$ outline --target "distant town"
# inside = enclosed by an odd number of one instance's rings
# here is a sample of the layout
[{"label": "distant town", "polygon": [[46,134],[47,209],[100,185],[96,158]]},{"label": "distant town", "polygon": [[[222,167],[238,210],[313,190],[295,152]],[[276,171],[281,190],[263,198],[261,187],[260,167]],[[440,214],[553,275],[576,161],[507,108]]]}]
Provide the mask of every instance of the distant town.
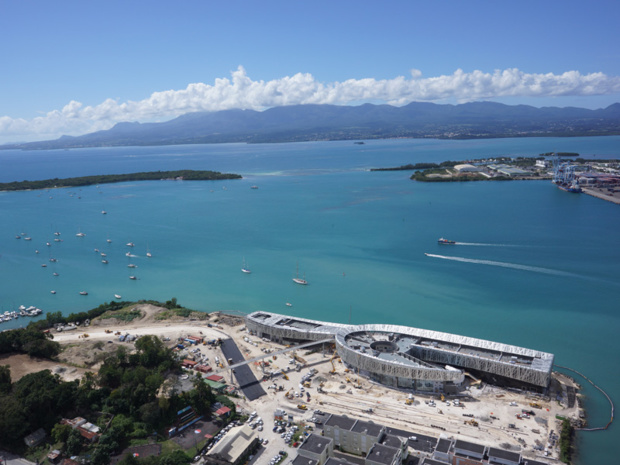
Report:
[{"label": "distant town", "polygon": [[530,180],[550,180],[563,190],[573,193],[584,193],[616,203],[620,203],[620,188],[620,161],[612,159],[581,159],[577,153],[546,153],[536,157],[500,157],[443,162],[439,164],[431,163],[418,163],[389,168],[375,168],[370,171],[415,171],[409,179],[422,182],[452,182]]}]

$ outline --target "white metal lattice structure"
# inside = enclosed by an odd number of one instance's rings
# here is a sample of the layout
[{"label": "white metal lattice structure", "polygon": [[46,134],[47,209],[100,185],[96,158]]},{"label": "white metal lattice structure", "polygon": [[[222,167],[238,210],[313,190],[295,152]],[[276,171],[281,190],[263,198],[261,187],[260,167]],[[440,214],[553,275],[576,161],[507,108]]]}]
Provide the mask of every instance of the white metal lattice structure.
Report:
[{"label": "white metal lattice structure", "polygon": [[553,354],[501,343],[447,333],[402,326],[381,324],[354,326],[312,320],[265,312],[254,312],[246,317],[247,328],[254,334],[280,342],[318,341],[333,336],[339,356],[345,363],[361,372],[383,377],[400,378],[427,381],[458,382],[463,376],[464,369],[503,377],[541,387],[547,387],[550,380],[554,358]]}]

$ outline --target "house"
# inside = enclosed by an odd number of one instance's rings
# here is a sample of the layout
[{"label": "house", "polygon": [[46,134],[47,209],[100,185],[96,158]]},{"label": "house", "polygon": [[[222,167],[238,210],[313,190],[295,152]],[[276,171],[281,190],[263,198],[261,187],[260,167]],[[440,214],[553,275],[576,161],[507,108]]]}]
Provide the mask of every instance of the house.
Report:
[{"label": "house", "polygon": [[222,418],[226,418],[230,416],[231,412],[231,410],[229,407],[223,406],[216,410],[215,415]]}]

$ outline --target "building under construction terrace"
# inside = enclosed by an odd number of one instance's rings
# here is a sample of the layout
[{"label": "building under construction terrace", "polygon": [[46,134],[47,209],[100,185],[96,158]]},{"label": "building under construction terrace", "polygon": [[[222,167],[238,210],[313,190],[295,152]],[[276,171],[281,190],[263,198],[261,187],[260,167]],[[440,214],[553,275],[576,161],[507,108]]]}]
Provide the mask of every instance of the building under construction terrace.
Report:
[{"label": "building under construction terrace", "polygon": [[546,389],[550,381],[554,358],[552,354],[500,343],[463,336],[402,326],[377,324],[356,326],[324,322],[259,311],[246,316],[247,329],[253,334],[283,344],[296,344],[304,342],[333,340],[338,355],[348,368],[379,383],[389,386],[431,392],[456,392],[462,389],[466,376],[474,380],[483,380],[495,385],[519,387],[541,391]]}]

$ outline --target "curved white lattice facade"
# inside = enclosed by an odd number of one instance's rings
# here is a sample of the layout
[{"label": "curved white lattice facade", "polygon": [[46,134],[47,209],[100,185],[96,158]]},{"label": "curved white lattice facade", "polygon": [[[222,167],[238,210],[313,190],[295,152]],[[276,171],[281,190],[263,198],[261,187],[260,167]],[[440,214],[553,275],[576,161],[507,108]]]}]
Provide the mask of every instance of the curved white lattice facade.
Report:
[{"label": "curved white lattice facade", "polygon": [[264,312],[255,312],[246,317],[247,328],[254,334],[282,343],[291,343],[323,340],[333,336],[338,354],[347,365],[370,377],[397,386],[407,385],[406,380],[459,384],[463,380],[464,372],[471,371],[525,383],[543,388],[548,386],[550,380],[554,355],[525,348],[463,336],[403,326],[381,324],[354,326],[317,321]]}]

